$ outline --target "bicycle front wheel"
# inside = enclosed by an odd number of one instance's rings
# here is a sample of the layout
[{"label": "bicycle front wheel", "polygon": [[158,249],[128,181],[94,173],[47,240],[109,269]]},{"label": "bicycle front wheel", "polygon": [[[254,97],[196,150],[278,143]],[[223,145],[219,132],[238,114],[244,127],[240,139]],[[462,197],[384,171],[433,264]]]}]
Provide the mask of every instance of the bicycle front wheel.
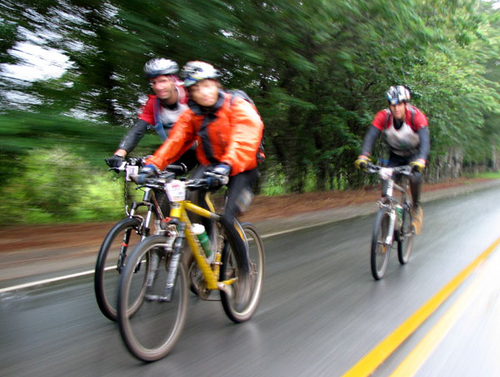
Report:
[{"label": "bicycle front wheel", "polygon": [[[248,244],[250,264],[250,275],[248,287],[250,293],[245,295],[245,299],[241,301],[241,294],[238,280],[232,284],[228,286],[228,292],[220,291],[222,305],[227,316],[234,322],[239,323],[249,320],[253,315],[257,308],[261,297],[263,285],[265,269],[265,254],[263,242],[255,226],[249,223],[243,223],[241,226]],[[236,259],[231,243],[226,240],[221,259],[222,263],[220,271],[220,280],[222,281],[237,278],[240,276]]]},{"label": "bicycle front wheel", "polygon": [[403,265],[409,262],[409,261],[413,246],[414,234],[414,229],[413,229],[411,212],[408,205],[404,205],[402,224],[398,244],[398,258],[399,262]]},{"label": "bicycle front wheel", "polygon": [[[162,236],[151,236],[142,241],[133,251],[128,260],[121,278],[118,295],[118,320],[120,333],[128,350],[139,359],[147,362],[159,360],[167,355],[179,339],[186,319],[188,306],[188,287],[187,278],[184,266],[179,257],[177,273],[169,295],[166,290],[167,279],[172,261],[172,253],[166,252],[165,247],[168,241],[168,237]],[[127,310],[137,293],[143,292],[140,308],[132,314]],[[146,276],[136,269],[145,260],[149,260],[149,268]]]},{"label": "bicycle front wheel", "polygon": [[[94,285],[95,294],[98,305],[102,313],[110,320],[115,321],[117,317],[116,302],[119,279],[128,252],[132,250],[141,241],[140,227],[141,223],[139,219],[131,218],[126,218],[117,223],[109,232],[102,243],[95,266]],[[135,311],[139,302],[138,300],[132,303],[130,310]]]},{"label": "bicycle front wheel", "polygon": [[372,237],[371,248],[371,269],[372,275],[375,280],[379,280],[383,278],[387,268],[391,246],[386,243],[390,221],[389,213],[386,210],[382,209],[377,213]]}]

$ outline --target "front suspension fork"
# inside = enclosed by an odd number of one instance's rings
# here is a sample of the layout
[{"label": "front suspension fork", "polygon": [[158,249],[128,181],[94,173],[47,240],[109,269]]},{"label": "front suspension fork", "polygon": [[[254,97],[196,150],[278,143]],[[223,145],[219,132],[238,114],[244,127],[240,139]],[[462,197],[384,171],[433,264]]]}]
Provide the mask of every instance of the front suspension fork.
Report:
[{"label": "front suspension fork", "polygon": [[[185,238],[184,233],[185,224],[181,223],[174,242],[173,249],[171,244],[166,246],[167,251],[171,250],[172,252],[169,265],[168,266],[167,276],[165,286],[161,295],[154,295],[150,293],[152,289],[160,263],[161,257],[158,251],[152,252],[150,258],[150,266],[146,281],[147,290],[146,299],[151,301],[170,302],[172,298],[173,289],[175,285],[183,247]],[[167,258],[168,253],[165,253],[165,257]]]}]

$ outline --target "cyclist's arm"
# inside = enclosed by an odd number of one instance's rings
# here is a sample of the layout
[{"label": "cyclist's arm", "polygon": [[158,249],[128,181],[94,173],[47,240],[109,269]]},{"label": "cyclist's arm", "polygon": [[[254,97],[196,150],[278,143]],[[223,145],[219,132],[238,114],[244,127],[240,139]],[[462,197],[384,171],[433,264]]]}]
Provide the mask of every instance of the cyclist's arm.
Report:
[{"label": "cyclist's arm", "polygon": [[422,159],[426,161],[427,161],[429,155],[430,149],[430,135],[428,127],[423,127],[418,130],[418,132],[420,139],[419,151],[416,158],[418,159]]},{"label": "cyclist's arm", "polygon": [[122,154],[117,152],[123,151],[127,152],[124,154],[130,153],[137,145],[144,135],[147,130],[149,123],[141,119],[138,119],[133,127],[122,140],[118,147],[118,149],[114,154]]},{"label": "cyclist's arm", "polygon": [[380,135],[381,134],[381,130],[373,125],[368,129],[368,130],[365,136],[363,144],[361,150],[361,155],[368,156],[370,156],[371,152],[376,141]]},{"label": "cyclist's arm", "polygon": [[416,109],[416,112],[414,116],[412,127],[419,136],[420,142],[418,151],[414,159],[422,159],[425,161],[427,161],[430,149],[430,133],[428,128],[428,124],[427,117],[420,110]]}]

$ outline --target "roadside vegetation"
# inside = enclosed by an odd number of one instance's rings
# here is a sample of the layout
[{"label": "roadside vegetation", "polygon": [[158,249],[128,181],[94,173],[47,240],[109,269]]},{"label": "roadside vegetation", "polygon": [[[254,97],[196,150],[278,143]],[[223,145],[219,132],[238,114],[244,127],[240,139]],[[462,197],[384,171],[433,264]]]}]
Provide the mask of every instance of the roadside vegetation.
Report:
[{"label": "roadside vegetation", "polygon": [[[425,182],[432,183],[467,176],[497,177],[500,166],[500,66],[499,62],[500,14],[493,2],[476,0],[374,0],[332,0],[212,1],[192,0],[179,2],[118,0],[94,1],[53,0],[16,2],[5,0],[0,7],[0,196],[1,224],[97,221],[119,217],[123,212],[123,178],[107,170],[103,159],[111,154],[134,121],[148,91],[142,72],[142,65],[153,56],[169,57],[181,64],[194,59],[207,60],[222,70],[224,86],[245,90],[255,101],[265,123],[265,145],[267,158],[262,166],[258,194],[269,195],[356,189],[375,182],[352,167],[374,113],[387,106],[383,95],[390,85],[405,84],[412,90],[414,104],[428,116],[431,133],[431,156],[425,174]],[[133,155],[150,155],[158,146],[157,136],[148,134]],[[49,56],[61,58],[47,72],[40,69]],[[381,142],[375,149],[375,158],[386,156]],[[42,57],[34,51],[46,51]]]}]

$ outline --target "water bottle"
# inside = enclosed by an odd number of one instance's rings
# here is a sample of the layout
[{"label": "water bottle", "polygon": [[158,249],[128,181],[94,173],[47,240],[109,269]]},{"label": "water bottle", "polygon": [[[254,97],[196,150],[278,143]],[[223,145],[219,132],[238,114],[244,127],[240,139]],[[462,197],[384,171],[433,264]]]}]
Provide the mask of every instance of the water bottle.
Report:
[{"label": "water bottle", "polygon": [[210,246],[210,241],[208,236],[205,230],[205,228],[202,224],[194,223],[191,229],[192,233],[196,235],[208,259],[211,256],[212,252]]},{"label": "water bottle", "polygon": [[396,229],[400,229],[402,225],[402,216],[403,210],[401,206],[402,205],[397,204],[396,207],[397,221],[397,225]]}]

